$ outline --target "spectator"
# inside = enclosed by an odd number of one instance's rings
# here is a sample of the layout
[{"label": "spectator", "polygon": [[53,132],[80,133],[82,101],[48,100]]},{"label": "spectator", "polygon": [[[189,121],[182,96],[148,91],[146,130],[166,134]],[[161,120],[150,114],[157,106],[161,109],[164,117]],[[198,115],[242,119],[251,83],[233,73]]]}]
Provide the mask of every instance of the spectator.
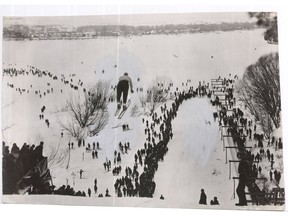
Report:
[{"label": "spectator", "polygon": [[199,199],[199,204],[207,205],[207,197],[204,191],[204,189],[201,189],[200,200]]},{"label": "spectator", "polygon": [[214,196],[214,199],[210,201],[210,204],[213,205],[219,205],[219,203],[216,196],[215,198]]}]

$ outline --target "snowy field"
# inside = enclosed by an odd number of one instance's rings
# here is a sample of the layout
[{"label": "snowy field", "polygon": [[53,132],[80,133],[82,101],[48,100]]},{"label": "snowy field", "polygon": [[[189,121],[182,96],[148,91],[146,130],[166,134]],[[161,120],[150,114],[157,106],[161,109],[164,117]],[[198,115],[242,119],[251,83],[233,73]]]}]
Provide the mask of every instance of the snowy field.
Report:
[{"label": "snowy field", "polygon": [[[10,147],[14,143],[21,147],[24,142],[38,145],[40,141],[44,140],[44,153],[47,157],[51,151],[59,146],[63,151],[68,149],[68,142],[75,142],[74,149],[70,150],[66,160],[61,164],[49,164],[53,182],[56,188],[69,183],[76,191],[81,190],[87,192],[88,187],[92,189],[94,179],[98,178],[98,193],[89,198],[81,198],[56,196],[51,199],[46,196],[39,198],[39,203],[51,203],[84,205],[131,206],[193,208],[199,208],[200,189],[204,188],[207,195],[207,203],[217,195],[221,208],[235,209],[235,204],[239,200],[233,198],[233,181],[228,179],[228,164],[225,164],[225,153],[222,148],[219,129],[212,116],[214,109],[207,98],[197,98],[186,101],[180,106],[177,117],[172,123],[174,138],[168,143],[169,150],[155,175],[156,190],[153,198],[116,198],[113,186],[117,177],[104,170],[103,163],[107,160],[113,161],[114,150],[119,151],[118,142],[129,142],[131,147],[127,154],[123,154],[121,165],[123,169],[127,166],[133,167],[134,161],[134,155],[138,149],[142,148],[145,141],[144,126],[141,118],[150,119],[144,115],[131,118],[131,108],[136,105],[140,107],[141,92],[135,92],[130,98],[132,102],[124,117],[119,121],[114,115],[116,107],[116,102],[107,105],[110,115],[107,125],[97,136],[85,138],[86,143],[100,142],[99,159],[92,159],[91,153],[87,153],[84,148],[78,148],[77,142],[64,133],[63,139],[60,135],[62,130],[58,122],[63,116],[62,110],[66,103],[66,99],[72,95],[81,95],[81,90],[75,92],[68,86],[64,86],[59,79],[55,81],[48,77],[24,76],[13,77],[3,76],[3,82],[2,116],[3,122],[3,139]],[[25,68],[30,65],[46,70],[60,77],[61,74],[77,83],[80,78],[85,88],[91,87],[99,80],[109,81],[111,85],[116,85],[119,76],[126,72],[131,76],[134,86],[146,90],[157,76],[170,78],[175,85],[181,87],[181,83],[191,79],[191,83],[195,88],[199,81],[209,82],[213,78],[223,77],[229,74],[241,76],[248,65],[255,63],[260,56],[279,50],[278,46],[269,44],[263,40],[263,30],[240,31],[200,34],[148,36],[127,38],[111,38],[91,40],[59,41],[3,41],[3,67]],[[51,126],[47,127],[43,120],[39,120],[40,108],[46,105],[45,118],[49,119]],[[15,89],[7,87],[7,83],[13,83],[15,87],[29,89],[29,93],[25,92],[21,95]],[[53,92],[41,98],[34,91],[45,91],[53,86]],[[99,193],[104,193],[108,187],[112,198],[97,198]],[[123,132],[121,127],[112,128],[117,125],[128,123],[131,130]],[[79,178],[79,169],[84,169],[83,179]],[[11,202],[9,195],[2,199]],[[158,199],[162,194],[166,200]],[[21,196],[12,197],[20,200]],[[234,167],[231,173],[236,173]],[[47,83],[51,84],[48,88]]]}]

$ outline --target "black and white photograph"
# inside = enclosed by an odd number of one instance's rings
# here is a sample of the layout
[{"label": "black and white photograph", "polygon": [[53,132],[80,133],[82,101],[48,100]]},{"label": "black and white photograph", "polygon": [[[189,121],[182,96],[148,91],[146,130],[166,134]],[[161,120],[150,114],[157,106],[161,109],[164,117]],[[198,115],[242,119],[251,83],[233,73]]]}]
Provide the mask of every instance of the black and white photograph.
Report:
[{"label": "black and white photograph", "polygon": [[3,16],[2,59],[2,197],[4,203],[51,204],[90,206],[168,208],[252,210],[285,210],[285,194],[282,123],[278,41],[278,12],[247,12],[160,13],[71,16]]}]

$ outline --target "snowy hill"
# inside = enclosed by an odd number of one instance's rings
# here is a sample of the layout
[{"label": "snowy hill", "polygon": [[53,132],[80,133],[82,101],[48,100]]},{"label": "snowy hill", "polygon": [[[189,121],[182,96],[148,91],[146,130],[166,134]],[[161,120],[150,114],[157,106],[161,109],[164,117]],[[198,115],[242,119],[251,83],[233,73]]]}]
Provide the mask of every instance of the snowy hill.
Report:
[{"label": "snowy hill", "polygon": [[[157,74],[161,77],[165,75],[171,79],[175,85],[171,88],[171,92],[186,90],[191,86],[197,87],[199,80],[209,84],[211,78],[228,76],[237,61],[235,73],[240,75],[251,59],[247,62],[244,54],[250,47],[245,47],[238,62],[232,55],[230,64],[223,66],[223,61],[229,54],[238,55],[232,50],[230,54],[220,52],[226,42],[220,41],[212,52],[219,53],[219,57],[224,59],[212,61],[209,49],[202,50],[197,41],[198,37],[192,39],[192,45],[185,49],[178,37],[173,38],[177,43],[172,46],[167,46],[167,38],[160,40],[152,36],[146,46],[145,38],[130,39],[122,39],[125,47],[120,51],[126,55],[117,56],[115,53],[117,42],[113,41],[112,45],[102,52],[97,52],[84,41],[83,45],[89,51],[80,53],[78,57],[64,56],[62,60],[55,58],[55,62],[49,62],[52,54],[44,51],[39,52],[39,61],[29,59],[29,63],[41,64],[46,65],[53,75],[57,75],[58,79],[47,76],[38,77],[30,74],[20,75],[16,77],[3,76],[3,140],[11,147],[14,142],[20,147],[25,143],[38,145],[40,141],[44,141],[44,156],[51,157],[51,154],[56,153],[56,158],[50,160],[48,165],[50,169],[53,183],[57,188],[63,185],[70,185],[76,191],[83,191],[87,194],[88,187],[92,190],[91,198],[74,197],[54,195],[34,196],[3,196],[4,202],[23,202],[86,205],[161,207],[192,208],[204,208],[209,206],[199,205],[200,189],[205,189],[208,204],[217,195],[221,208],[234,209],[237,201],[233,196],[233,181],[229,179],[228,166],[225,162],[225,153],[223,149],[218,122],[214,122],[212,113],[217,109],[212,106],[207,97],[189,99],[180,106],[176,117],[172,122],[173,138],[169,142],[168,146],[169,150],[163,162],[159,162],[159,166],[154,178],[156,185],[155,193],[153,198],[125,197],[120,198],[115,195],[114,184],[116,179],[125,176],[125,167],[133,168],[134,162],[134,156],[138,150],[143,148],[146,141],[144,120],[151,122],[152,118],[142,106],[141,99]],[[59,121],[71,118],[65,109],[66,101],[71,96],[82,98],[84,94],[84,89],[88,89],[100,80],[108,81],[111,86],[109,93],[114,96],[113,86],[117,84],[118,77],[126,70],[131,70],[131,76],[134,81],[134,94],[129,95],[131,104],[122,119],[115,118],[116,105],[115,101],[108,104],[109,119],[103,130],[93,137],[85,136],[85,146],[78,147],[77,140],[61,129]],[[121,154],[121,173],[117,176],[106,170],[103,164],[110,160],[112,164],[111,169],[118,166],[114,161],[114,151]],[[277,49],[268,45],[258,44],[254,40],[255,46],[264,47],[261,51],[251,54],[253,60],[263,53]],[[99,143],[98,158],[93,159],[92,152],[85,150],[89,143],[92,147],[93,142]],[[11,64],[14,60],[6,56],[4,68],[13,67],[26,70],[28,66]],[[126,153],[119,150],[119,141],[123,144],[129,142],[130,148]],[[214,35],[208,34],[204,40],[209,40],[210,45],[215,43]],[[136,44],[139,50],[139,56],[133,54],[133,50],[128,50]],[[98,198],[100,193],[104,194],[108,188],[111,197]],[[44,119],[39,119],[40,110],[45,104]],[[64,48],[66,53],[71,52],[69,44],[79,42],[68,42]],[[136,116],[131,116],[132,110],[135,106],[139,108]],[[121,125],[129,123],[130,130],[123,131]],[[95,177],[98,188],[96,195],[93,190]],[[168,100],[166,104],[169,110],[173,100]],[[102,43],[94,41],[99,49],[103,47]],[[152,49],[159,42],[160,50]],[[195,78],[186,87],[187,79]],[[139,166],[138,170],[141,175],[143,171],[143,166]],[[67,146],[71,142],[75,143],[73,149]],[[143,92],[137,92],[135,88],[144,88]],[[50,121],[49,128],[45,123],[45,118]],[[83,176],[80,180],[80,169],[83,169]],[[64,85],[63,77],[70,84]],[[76,85],[78,89],[72,89],[71,84]],[[154,111],[160,114],[160,106]],[[236,175],[235,165],[231,172]],[[187,41],[191,36],[183,36]],[[164,195],[164,200],[160,200],[160,195]],[[33,44],[33,48],[41,45]],[[155,129],[159,133],[159,125]],[[179,54],[180,58],[176,57],[175,53]],[[80,87],[79,82],[85,83]],[[96,56],[90,56],[93,52]],[[14,84],[13,88],[8,84]]]}]

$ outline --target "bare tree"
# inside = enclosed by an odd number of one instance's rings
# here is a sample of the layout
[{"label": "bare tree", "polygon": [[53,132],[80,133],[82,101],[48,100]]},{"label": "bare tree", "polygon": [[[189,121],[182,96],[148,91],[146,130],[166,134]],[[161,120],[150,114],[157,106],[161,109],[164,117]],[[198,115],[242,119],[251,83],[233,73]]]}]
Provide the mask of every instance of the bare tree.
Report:
[{"label": "bare tree", "polygon": [[[59,140],[58,144],[50,146],[50,150],[48,154],[48,159],[47,157],[48,165],[49,169],[54,166],[60,167],[59,166],[63,167],[62,166],[68,161],[69,164],[70,156],[69,149],[67,148],[63,148]],[[67,169],[67,166],[66,167]]]},{"label": "bare tree", "polygon": [[157,107],[166,102],[169,98],[169,86],[171,82],[170,79],[164,76],[162,77],[157,77],[150,88],[148,88],[147,93],[144,98],[145,102],[144,103],[151,113],[153,113]]},{"label": "bare tree", "polygon": [[[263,116],[269,116],[271,119],[275,127],[278,128],[280,125],[281,100],[280,95],[280,90],[279,67],[279,60],[278,53],[274,53],[262,57],[254,64],[249,66],[246,71],[243,77],[242,82],[242,90],[245,95],[251,98],[251,102],[245,104],[251,104],[254,106],[256,113],[261,114],[258,118],[263,118]],[[263,115],[264,112],[267,115]]]},{"label": "bare tree", "polygon": [[90,136],[93,136],[99,133],[106,125],[108,121],[109,117],[109,112],[108,114],[107,110],[101,109],[99,110],[96,111],[93,117],[93,120],[94,124],[90,125],[89,126],[89,132]]},{"label": "bare tree", "polygon": [[75,96],[70,96],[67,102],[66,106],[69,113],[71,117],[69,121],[64,124],[62,119],[62,121],[58,121],[62,128],[68,132],[72,137],[76,137],[78,140],[84,138],[88,133],[94,135],[100,132],[104,128],[108,121],[109,116],[107,109],[108,102],[107,98],[109,89],[109,84],[105,82],[97,82],[96,85],[84,94],[84,97],[81,97],[81,95]]},{"label": "bare tree", "polygon": [[87,91],[90,93],[84,95],[84,99],[82,102],[80,97],[70,97],[68,101],[67,100],[67,105],[68,109],[72,116],[77,122],[81,128],[89,127],[90,126],[94,125],[98,118],[103,113],[101,112],[106,111],[108,102],[107,98],[108,90],[108,86],[101,82],[100,82],[96,84],[96,85],[91,91]]},{"label": "bare tree", "polygon": [[131,111],[131,117],[136,117],[139,113],[139,108],[136,103],[132,108]]},{"label": "bare tree", "polygon": [[90,98],[91,108],[95,110],[96,109],[107,109],[108,102],[107,98],[110,96],[108,96],[109,90],[109,84],[110,83],[106,82],[98,81],[95,86],[91,89],[90,90]]},{"label": "bare tree", "polygon": [[249,16],[252,18],[256,18],[257,20],[256,24],[261,27],[262,27],[266,28],[266,32],[264,34],[264,39],[270,43],[278,43],[278,31],[277,18],[277,14],[272,12],[249,12]]},{"label": "bare tree", "polygon": [[269,115],[266,114],[268,113],[263,112],[263,113],[260,119],[260,124],[263,130],[264,134],[267,139],[270,139],[271,135],[271,134],[273,131],[273,124]]},{"label": "bare tree", "polygon": [[251,101],[251,95],[248,95],[248,92],[244,89],[247,89],[248,88],[244,85],[247,85],[247,83],[245,83],[241,80],[240,79],[235,88],[238,96],[240,102],[241,101],[246,105],[250,112],[255,118],[258,122],[259,120],[259,114],[257,108],[254,103],[252,99]]},{"label": "bare tree", "polygon": [[75,121],[71,121],[71,120],[64,123],[62,120],[61,122],[58,118],[58,121],[57,121],[61,127],[63,129],[72,137],[76,138],[77,140],[81,140],[85,137],[87,133],[87,129],[85,128],[80,127],[78,123]]}]

